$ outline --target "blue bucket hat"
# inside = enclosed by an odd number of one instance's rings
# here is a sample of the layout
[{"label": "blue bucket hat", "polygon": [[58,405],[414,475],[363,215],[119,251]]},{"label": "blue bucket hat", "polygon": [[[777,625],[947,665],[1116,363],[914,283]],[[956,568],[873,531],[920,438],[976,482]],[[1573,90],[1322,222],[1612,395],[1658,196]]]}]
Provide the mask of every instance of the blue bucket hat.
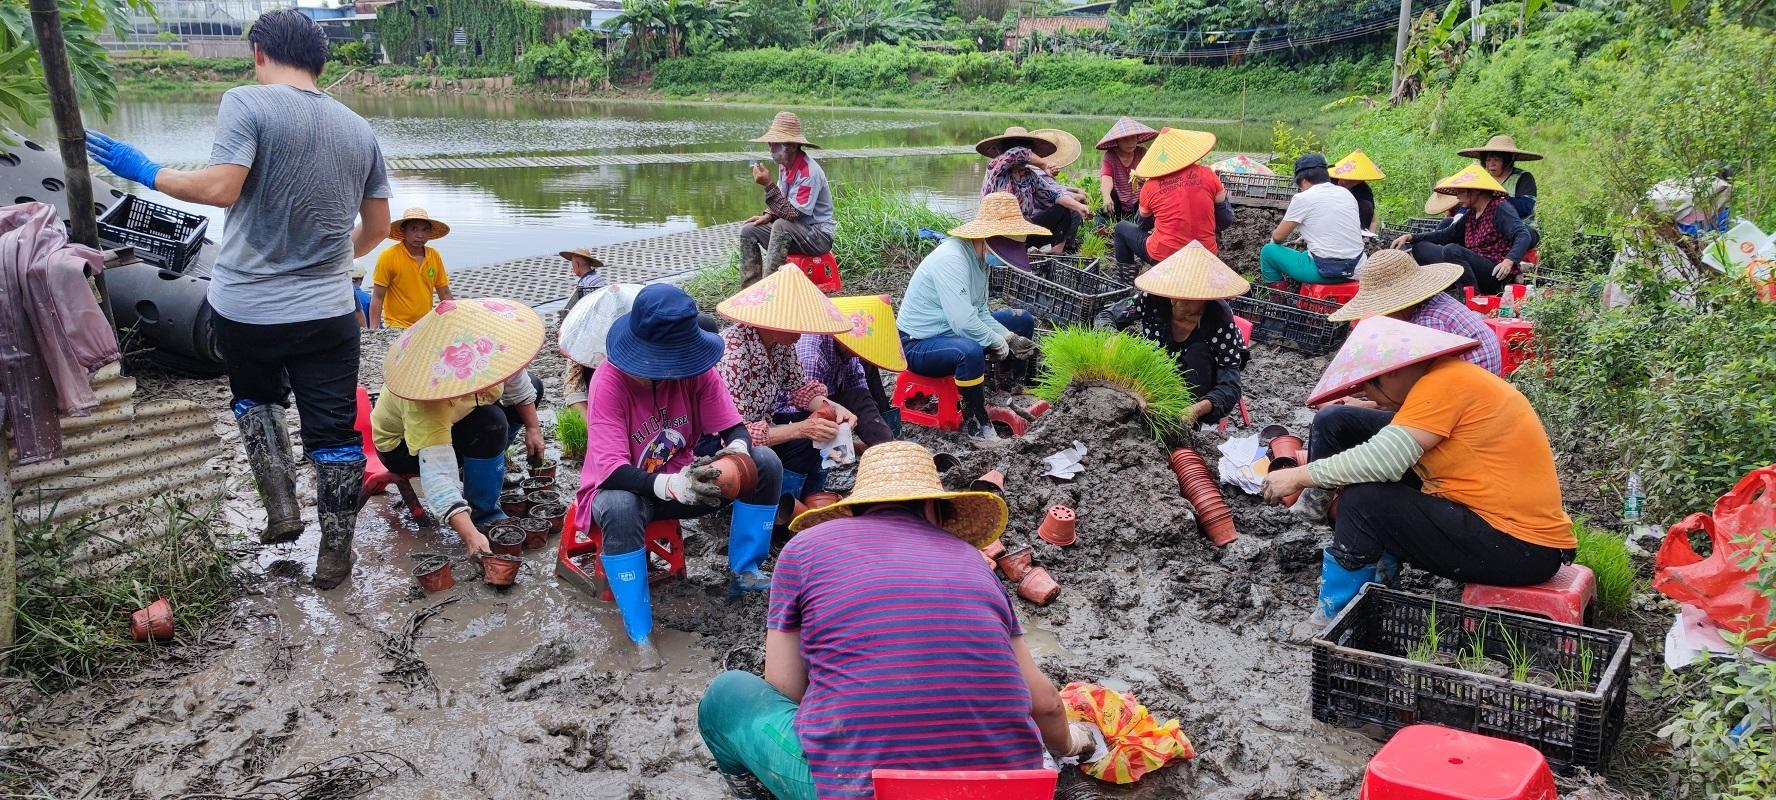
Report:
[{"label": "blue bucket hat", "polygon": [[699,315],[694,300],[680,288],[666,284],[652,284],[639,292],[629,313],[616,319],[607,335],[606,360],[624,373],[637,377],[655,380],[674,380],[694,377],[716,365],[723,354],[724,344],[720,336],[703,330],[698,323]]}]

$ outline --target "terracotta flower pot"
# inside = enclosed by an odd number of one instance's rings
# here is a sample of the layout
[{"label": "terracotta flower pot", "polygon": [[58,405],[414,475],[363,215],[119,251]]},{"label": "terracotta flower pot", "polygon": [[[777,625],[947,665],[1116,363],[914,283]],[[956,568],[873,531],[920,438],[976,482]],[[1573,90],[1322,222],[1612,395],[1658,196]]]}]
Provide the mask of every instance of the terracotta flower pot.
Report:
[{"label": "terracotta flower pot", "polygon": [[524,534],[522,548],[526,551],[538,549],[546,546],[550,535],[551,521],[546,518],[535,516],[534,512],[539,509],[533,508],[533,515],[519,520],[519,524]]},{"label": "terracotta flower pot", "polygon": [[527,533],[513,520],[499,523],[493,526],[487,534],[490,544],[491,551],[496,554],[513,555],[520,555],[524,548]]},{"label": "terracotta flower pot", "polygon": [[988,417],[991,422],[1004,426],[1005,430],[1000,433],[1009,433],[1009,437],[1022,437],[1027,429],[1027,421],[1013,410],[1002,406],[995,406],[988,409]]},{"label": "terracotta flower pot", "polygon": [[956,456],[950,453],[944,452],[938,452],[933,457],[933,461],[940,475],[947,473],[950,470],[960,465],[960,459]]},{"label": "terracotta flower pot", "polygon": [[1060,593],[1061,587],[1045,568],[1037,566],[1030,569],[1018,583],[1018,595],[1038,605],[1046,605],[1054,601]]},{"label": "terracotta flower pot", "polygon": [[715,468],[720,474],[716,480],[725,499],[732,500],[756,490],[758,475],[756,465],[748,454],[737,453],[729,453],[711,462],[709,466]]},{"label": "terracotta flower pot", "polygon": [[809,414],[813,418],[818,418],[836,422],[836,413],[830,404],[823,404],[819,409]]},{"label": "terracotta flower pot", "polygon": [[555,485],[553,479],[543,478],[528,478],[520,481],[519,486],[520,490],[527,494],[539,491],[548,490],[553,490]]},{"label": "terracotta flower pot", "polygon": [[513,585],[522,562],[521,558],[513,555],[496,554],[483,557],[483,580],[487,585],[497,587],[508,587]]},{"label": "terracotta flower pot", "polygon": [[838,502],[843,499],[839,493],[828,491],[812,492],[802,498],[807,509],[816,509],[826,507]]},{"label": "terracotta flower pot", "polygon": [[1077,516],[1073,509],[1066,506],[1056,505],[1049,509],[1043,522],[1039,525],[1037,533],[1044,540],[1057,546],[1069,546],[1077,541],[1076,526]]},{"label": "terracotta flower pot", "polygon": [[1287,434],[1273,438],[1268,445],[1273,456],[1280,455],[1292,457],[1296,457],[1299,463],[1300,458],[1295,456],[1296,451],[1303,450],[1305,445],[1300,437]]},{"label": "terracotta flower pot", "polygon": [[169,600],[165,598],[158,598],[144,608],[131,612],[131,635],[137,641],[168,641],[174,637],[174,619]]},{"label": "terracotta flower pot", "polygon": [[546,458],[529,467],[529,475],[535,479],[547,479],[552,482],[557,475],[558,469],[558,462],[553,459],[546,459]]},{"label": "terracotta flower pot", "polygon": [[[530,508],[547,505],[559,504],[563,502],[560,492],[551,489],[530,492],[524,497]],[[517,516],[528,516],[528,507],[525,514]]]},{"label": "terracotta flower pot", "polygon": [[1033,567],[1033,551],[1031,547],[1025,546],[1008,552],[1000,556],[997,560],[997,566],[1007,579],[1015,582],[1020,581]]},{"label": "terracotta flower pot", "polygon": [[1005,476],[1001,469],[993,469],[972,481],[969,487],[969,491],[986,492],[1002,494],[1005,480]]},{"label": "terracotta flower pot", "polygon": [[1239,537],[1232,515],[1230,514],[1201,526],[1213,545],[1225,546]]},{"label": "terracotta flower pot", "polygon": [[561,532],[564,525],[567,506],[559,503],[533,507],[530,511],[530,517],[544,519],[549,523],[549,536],[558,536]]},{"label": "terracotta flower pot", "polygon": [[1291,435],[1286,426],[1276,424],[1264,427],[1259,434],[1260,446],[1266,446],[1277,437]]},{"label": "terracotta flower pot", "polygon": [[1274,471],[1299,467],[1300,463],[1294,457],[1277,455],[1270,458],[1268,470]]},{"label": "terracotta flower pot", "polygon": [[1197,513],[1198,525],[1216,546],[1223,546],[1237,537],[1231,513],[1221,493],[1218,483],[1209,472],[1206,463],[1200,455],[1188,448],[1180,448],[1172,453],[1168,461],[1178,478],[1181,492]]},{"label": "terracotta flower pot", "polygon": [[1031,419],[1035,419],[1039,418],[1048,412],[1051,408],[1051,404],[1045,400],[1039,400],[1028,407],[1027,412]]},{"label": "terracotta flower pot", "polygon": [[421,588],[429,594],[447,590],[454,586],[453,572],[449,559],[439,556],[422,559],[413,569],[413,573]]},{"label": "terracotta flower pot", "polygon": [[997,559],[1005,553],[1007,549],[1002,540],[996,540],[980,550],[986,556],[990,564],[996,563]]},{"label": "terracotta flower pot", "polygon": [[500,494],[499,504],[502,511],[511,517],[523,517],[528,513],[529,503],[524,492],[520,491],[508,491]]}]

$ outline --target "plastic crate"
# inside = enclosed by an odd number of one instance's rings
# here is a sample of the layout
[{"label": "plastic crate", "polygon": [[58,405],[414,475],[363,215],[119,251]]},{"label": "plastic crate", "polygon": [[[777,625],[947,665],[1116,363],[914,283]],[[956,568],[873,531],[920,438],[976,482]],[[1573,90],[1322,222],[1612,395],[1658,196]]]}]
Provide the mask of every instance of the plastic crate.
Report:
[{"label": "plastic crate", "polygon": [[1332,351],[1341,343],[1349,328],[1348,324],[1332,322],[1326,317],[1340,306],[1332,301],[1308,297],[1263,286],[1254,286],[1250,294],[1233,298],[1230,302],[1235,314],[1253,322],[1253,341],[1289,348],[1311,355],[1322,355]]},{"label": "plastic crate", "polygon": [[1445,217],[1410,217],[1406,223],[1405,232],[1411,234],[1423,234],[1435,231],[1448,221]]},{"label": "plastic crate", "polygon": [[1291,177],[1278,175],[1262,175],[1231,173],[1219,173],[1218,177],[1227,191],[1231,202],[1237,205],[1255,205],[1285,209],[1298,190],[1295,182]]},{"label": "plastic crate", "polygon": [[[1400,592],[1369,584],[1313,643],[1312,701],[1314,718],[1384,736],[1413,723],[1431,723],[1526,744],[1539,750],[1558,771],[1568,772],[1577,766],[1600,772],[1606,768],[1624,722],[1628,688],[1631,635],[1623,631],[1599,630]],[[1531,665],[1555,677],[1555,684],[1578,680],[1564,689],[1459,669],[1455,661],[1474,641],[1484,641],[1484,653],[1503,662],[1507,649],[1505,632],[1529,653]],[[1406,657],[1423,642],[1433,616],[1440,638],[1432,663]]]},{"label": "plastic crate", "polygon": [[[997,272],[1002,296],[1009,303],[1057,325],[1077,324],[1090,325],[1099,311],[1133,293],[1133,287],[1073,265],[1074,261],[1049,258],[1032,262],[1032,271],[1028,272],[1009,267],[998,267],[990,272]],[[990,286],[994,278],[989,275]]]},{"label": "plastic crate", "polygon": [[126,195],[103,214],[98,220],[101,239],[115,244],[133,246],[139,258],[173,272],[182,272],[203,245],[209,221],[207,217],[188,213],[132,195]]}]

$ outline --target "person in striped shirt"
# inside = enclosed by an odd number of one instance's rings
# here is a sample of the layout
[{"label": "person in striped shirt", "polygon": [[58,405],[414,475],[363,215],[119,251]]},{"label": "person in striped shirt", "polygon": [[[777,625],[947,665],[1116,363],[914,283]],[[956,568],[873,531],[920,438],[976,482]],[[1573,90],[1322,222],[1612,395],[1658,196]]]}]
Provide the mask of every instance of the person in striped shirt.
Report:
[{"label": "person in striped shirt", "polygon": [[1007,521],[1004,501],[993,493],[944,491],[929,449],[910,442],[889,442],[869,448],[860,459],[855,490],[845,501],[801,514],[790,525],[797,534],[778,556],[767,622],[764,676],[734,670],[718,676],[700,701],[698,729],[736,798],[760,797],[755,781],[780,800],[874,797],[871,772],[878,768],[949,770],[1022,770],[1043,768],[1045,748],[1063,757],[1092,746],[1088,722],[1069,725],[1059,692],[1034,664],[1009,599],[977,549],[998,539]]}]

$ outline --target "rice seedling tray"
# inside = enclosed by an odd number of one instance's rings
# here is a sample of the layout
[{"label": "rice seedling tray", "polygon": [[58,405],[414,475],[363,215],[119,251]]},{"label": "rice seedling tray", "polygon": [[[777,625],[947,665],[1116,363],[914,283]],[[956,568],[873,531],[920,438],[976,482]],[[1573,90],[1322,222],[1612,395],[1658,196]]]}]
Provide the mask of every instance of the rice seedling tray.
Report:
[{"label": "rice seedling tray", "polygon": [[1632,635],[1622,631],[1600,630],[1497,610],[1463,605],[1368,584],[1313,642],[1312,708],[1316,719],[1384,736],[1411,724],[1430,723],[1527,744],[1540,750],[1558,772],[1581,767],[1600,772],[1607,768],[1625,719]]},{"label": "rice seedling tray", "polygon": [[1253,341],[1289,348],[1311,355],[1322,355],[1336,349],[1348,331],[1348,325],[1329,321],[1328,315],[1339,307],[1339,303],[1262,286],[1255,285],[1248,295],[1232,298],[1230,302],[1235,313],[1251,322]]},{"label": "rice seedling tray", "polygon": [[1133,293],[1133,287],[1090,271],[1091,260],[1058,257],[1034,259],[1028,272],[1007,266],[996,267],[989,271],[989,284],[1001,287],[996,293],[1009,303],[1056,325],[1090,325],[1099,311]]},{"label": "rice seedling tray", "polygon": [[1225,173],[1217,175],[1228,192],[1230,202],[1236,205],[1260,206],[1285,209],[1298,190],[1293,179],[1287,176],[1232,173]]}]

